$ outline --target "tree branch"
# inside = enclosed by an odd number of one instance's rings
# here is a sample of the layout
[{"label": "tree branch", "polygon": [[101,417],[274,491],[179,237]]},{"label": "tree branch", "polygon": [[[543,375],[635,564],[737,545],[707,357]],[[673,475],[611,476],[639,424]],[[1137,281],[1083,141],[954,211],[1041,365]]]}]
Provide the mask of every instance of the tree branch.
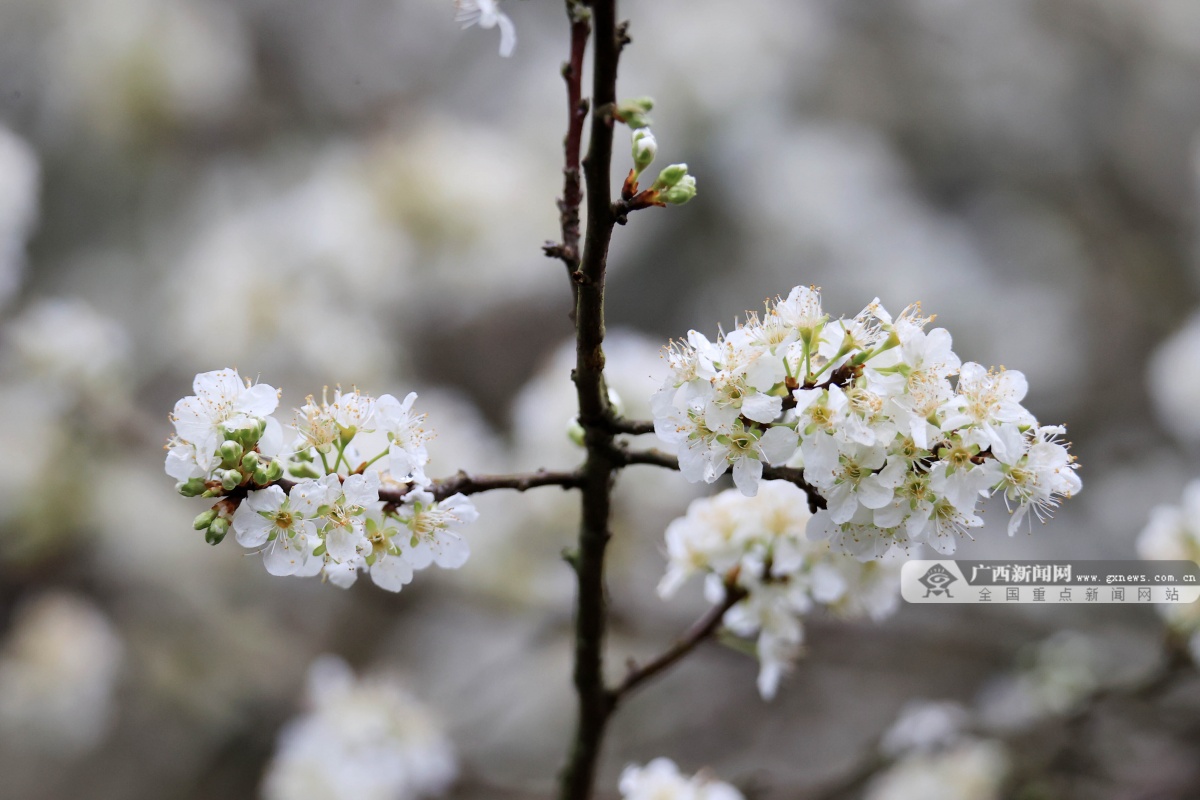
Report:
[{"label": "tree branch", "polygon": [[[816,489],[804,479],[802,469],[787,467],[775,467],[764,464],[762,478],[768,480],[783,480],[792,483],[806,492],[809,501],[810,511],[826,508],[826,500]],[[616,452],[624,465],[641,464],[657,466],[674,470],[679,470],[678,457],[656,450],[634,450],[618,447]]]},{"label": "tree branch", "polygon": [[[442,501],[456,494],[472,495],[500,489],[510,489],[522,492],[542,486],[559,486],[565,489],[577,488],[581,485],[582,473],[578,470],[569,472],[540,470],[534,472],[494,475],[472,475],[462,470],[450,477],[434,480],[427,489],[437,501]],[[379,499],[389,506],[398,506],[406,495],[416,487],[410,485],[399,487],[384,486],[379,492]],[[247,484],[228,492],[220,502],[231,503],[230,511],[234,510],[252,488]],[[289,494],[297,482],[290,479],[282,479],[270,485],[277,485]]]},{"label": "tree branch", "polygon": [[[616,22],[616,0],[591,0],[594,35],[593,76],[593,107],[588,154],[583,163],[586,180],[587,226],[580,266],[572,273],[576,335],[576,365],[573,372],[587,457],[582,469],[582,515],[578,550],[570,560],[577,574],[578,592],[575,621],[575,663],[573,679],[578,699],[578,719],[572,747],[560,776],[560,800],[588,800],[591,796],[603,733],[613,705],[603,677],[603,649],[607,623],[603,560],[608,541],[613,479],[620,462],[615,456],[610,422],[612,414],[604,381],[604,291],[608,250],[615,221],[610,180],[618,56],[623,36],[619,40]],[[576,6],[568,1],[568,14]]]},{"label": "tree branch", "polygon": [[614,433],[622,434],[639,435],[653,433],[655,429],[653,421],[632,420],[621,417],[618,417],[611,420],[611,428]]},{"label": "tree branch", "polygon": [[570,275],[578,269],[580,236],[580,208],[583,198],[580,165],[581,144],[584,122],[587,116],[589,104],[582,96],[583,61],[590,32],[590,12],[580,0],[566,0],[567,13],[571,23],[571,46],[569,60],[563,64],[562,73],[568,92],[568,125],[564,143],[564,178],[563,193],[557,204],[560,213],[561,241],[557,243],[549,242],[543,248],[547,256],[562,260]]},{"label": "tree branch", "polygon": [[699,619],[670,647],[658,656],[640,667],[633,666],[622,681],[610,691],[615,704],[643,683],[669,668],[686,656],[702,642],[709,638],[719,627],[726,612],[745,597],[745,591],[739,587],[726,585],[726,597],[721,603],[712,607]]}]

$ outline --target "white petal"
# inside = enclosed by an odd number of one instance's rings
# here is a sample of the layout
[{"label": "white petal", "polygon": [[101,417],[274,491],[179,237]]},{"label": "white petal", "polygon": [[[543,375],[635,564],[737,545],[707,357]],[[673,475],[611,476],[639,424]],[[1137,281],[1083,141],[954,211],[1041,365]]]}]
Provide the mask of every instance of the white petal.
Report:
[{"label": "white petal", "polygon": [[341,527],[335,527],[326,533],[326,545],[329,555],[338,562],[344,563],[355,559],[358,555],[358,548],[366,543],[365,537],[353,530]]},{"label": "white petal", "polygon": [[431,545],[434,555],[434,561],[438,566],[448,569],[456,569],[460,567],[468,560],[470,553],[469,547],[463,538],[450,531],[443,531],[438,534],[436,541]]},{"label": "white petal", "polygon": [[501,37],[499,53],[502,57],[509,57],[515,49],[516,41],[516,32],[515,27],[509,17],[502,13],[497,12],[497,20],[499,25]]},{"label": "white petal", "polygon": [[281,531],[279,537],[267,547],[264,553],[264,565],[268,573],[275,576],[286,576],[295,574],[303,564],[306,554],[302,545]]},{"label": "white petal", "polygon": [[763,469],[761,462],[748,456],[744,456],[736,460],[733,470],[734,483],[744,496],[751,497],[756,496]]},{"label": "white petal", "polygon": [[782,398],[769,396],[761,393],[756,393],[743,399],[741,410],[742,414],[751,420],[765,424],[775,421],[779,416],[782,410]]},{"label": "white petal", "polygon": [[790,428],[781,425],[772,427],[765,432],[758,443],[769,464],[777,465],[787,462],[794,453],[798,444],[798,434]]},{"label": "white petal", "polygon": [[402,557],[394,555],[385,555],[378,560],[370,568],[370,575],[373,582],[378,586],[388,591],[397,592],[413,579],[413,567]]}]

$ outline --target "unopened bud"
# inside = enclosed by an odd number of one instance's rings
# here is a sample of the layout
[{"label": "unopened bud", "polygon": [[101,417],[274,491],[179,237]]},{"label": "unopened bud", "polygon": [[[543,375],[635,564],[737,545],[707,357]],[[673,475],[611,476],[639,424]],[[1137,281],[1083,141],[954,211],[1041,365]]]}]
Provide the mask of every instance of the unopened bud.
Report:
[{"label": "unopened bud", "polygon": [[244,476],[240,471],[231,469],[223,472],[220,477],[222,489],[226,491],[231,491],[242,483]]},{"label": "unopened bud", "polygon": [[657,153],[657,142],[652,132],[647,128],[634,130],[632,137],[632,156],[635,167],[635,173],[639,175],[652,163]]},{"label": "unopened bud", "polygon": [[245,454],[240,461],[242,473],[252,473],[258,469],[262,464],[262,457],[256,452],[252,451]]},{"label": "unopened bud", "polygon": [[217,518],[217,511],[214,509],[209,509],[196,516],[193,522],[193,528],[196,530],[203,530],[209,527],[212,522]]},{"label": "unopened bud", "polygon": [[647,115],[654,105],[653,99],[648,97],[642,97],[621,101],[616,108],[616,114],[625,124],[634,129],[645,128],[651,123]]},{"label": "unopened bud", "polygon": [[203,478],[196,477],[176,484],[177,491],[182,495],[188,497],[194,497],[203,493],[206,488],[205,482]]},{"label": "unopened bud", "polygon": [[221,457],[221,465],[227,469],[237,466],[237,463],[242,460],[242,454],[246,451],[241,445],[234,441],[223,441],[217,450],[217,454]]},{"label": "unopened bud", "polygon": [[208,526],[205,536],[205,540],[211,545],[217,545],[224,539],[229,529],[229,523],[226,519],[218,517]]},{"label": "unopened bud", "polygon": [[672,187],[681,181],[688,173],[688,168],[686,163],[679,164],[671,164],[661,170],[658,177],[651,188],[653,188],[661,191]]},{"label": "unopened bud", "polygon": [[275,481],[282,477],[284,470],[283,463],[278,459],[272,459],[266,466],[266,473],[268,482]]},{"label": "unopened bud", "polygon": [[566,432],[569,439],[576,445],[580,447],[585,447],[585,430],[579,422],[577,417],[573,417],[569,420]]},{"label": "unopened bud", "polygon": [[696,182],[694,177],[690,175],[685,175],[679,182],[660,194],[661,199],[670,204],[679,205],[686,203],[696,196]]},{"label": "unopened bud", "polygon": [[320,475],[312,464],[306,463],[291,463],[288,468],[288,472],[293,476],[301,479],[312,478],[314,479],[320,477]]}]

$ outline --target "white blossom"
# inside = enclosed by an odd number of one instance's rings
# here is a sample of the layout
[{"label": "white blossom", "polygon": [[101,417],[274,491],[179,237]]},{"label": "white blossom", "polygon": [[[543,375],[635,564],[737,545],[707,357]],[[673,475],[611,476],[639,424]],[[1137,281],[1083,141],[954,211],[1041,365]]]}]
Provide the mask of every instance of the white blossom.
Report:
[{"label": "white blossom", "polygon": [[0,649],[0,732],[7,743],[35,748],[59,755],[79,754],[96,746],[108,728],[116,709],[114,693],[124,657],[124,645],[110,621],[91,602],[73,595],[53,593],[40,596],[19,607],[11,633]]},{"label": "white blossom", "polygon": [[694,330],[664,351],[670,373],[652,400],[656,434],[676,451],[683,476],[691,482],[714,482],[731,466],[735,484],[745,495],[753,496],[767,464],[802,466],[804,478],[822,496],[826,510],[812,519],[810,535],[828,541],[834,550],[868,559],[924,541],[943,553],[954,553],[958,539],[983,524],[976,507],[987,496],[999,492],[1012,512],[1010,534],[1030,515],[1041,519],[1082,487],[1058,426],[1042,426],[1022,404],[1028,386],[1022,373],[961,362],[945,329],[925,330],[931,321],[916,303],[894,318],[876,299],[852,319],[829,320],[816,288],[801,286],[713,341]]},{"label": "white blossom", "polygon": [[501,37],[499,53],[503,57],[511,56],[516,44],[516,30],[510,18],[499,10],[499,0],[456,0],[456,21],[462,23],[464,28],[476,25],[485,29],[499,27]]},{"label": "white blossom", "polygon": [[864,562],[843,556],[830,544],[809,537],[811,517],[807,493],[788,481],[765,481],[754,498],[733,490],[692,502],[685,515],[673,521],[666,530],[668,567],[657,589],[661,597],[670,598],[692,575],[704,575],[706,596],[713,604],[722,602],[731,588],[746,595],[727,611],[722,621],[730,632],[755,641],[755,651],[760,662],[758,686],[761,696],[770,699],[800,653],[804,639],[802,617],[820,606],[842,616],[881,619],[894,611],[899,597],[898,560]]},{"label": "white blossom", "polygon": [[673,761],[665,758],[656,758],[644,766],[628,765],[620,775],[619,788],[623,800],[743,800],[743,795],[730,784],[717,780],[704,772],[691,777],[682,775]]},{"label": "white blossom", "polygon": [[410,800],[439,795],[453,782],[458,770],[454,747],[436,716],[397,679],[384,673],[357,679],[345,662],[333,656],[322,656],[309,669],[307,699],[310,709],[284,727],[263,782],[263,796],[269,800]]}]

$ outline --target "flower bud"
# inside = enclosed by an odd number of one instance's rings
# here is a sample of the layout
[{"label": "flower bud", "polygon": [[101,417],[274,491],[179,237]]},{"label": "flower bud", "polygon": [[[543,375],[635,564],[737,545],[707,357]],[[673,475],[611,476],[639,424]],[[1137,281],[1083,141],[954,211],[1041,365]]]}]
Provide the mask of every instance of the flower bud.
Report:
[{"label": "flower bud", "polygon": [[209,527],[212,522],[217,518],[217,511],[214,509],[209,509],[196,516],[193,522],[193,528],[196,530],[203,530]]},{"label": "flower bud", "polygon": [[237,441],[227,440],[222,443],[219,448],[218,453],[221,459],[221,465],[227,469],[233,467],[242,459],[244,448]]},{"label": "flower bud", "polygon": [[686,162],[681,164],[671,164],[661,170],[658,177],[651,188],[659,190],[671,188],[681,181],[687,175],[688,169]]},{"label": "flower bud", "polygon": [[220,479],[222,488],[226,491],[231,491],[242,483],[244,476],[239,470],[230,469],[221,473]]},{"label": "flower bud", "polygon": [[208,527],[205,536],[205,540],[211,545],[217,545],[224,539],[229,529],[229,523],[225,518],[217,517]]},{"label": "flower bud", "polygon": [[314,478],[319,478],[320,474],[311,463],[291,463],[288,468],[288,472],[293,476],[300,479]]},{"label": "flower bud", "polygon": [[177,491],[182,495],[188,497],[194,497],[203,493],[206,488],[205,482],[203,478],[196,477],[176,484]]},{"label": "flower bud", "polygon": [[632,129],[646,128],[650,123],[650,119],[645,115],[653,108],[654,102],[652,98],[642,97],[629,100],[621,101],[616,108],[616,115]]},{"label": "flower bud", "polygon": [[278,480],[282,477],[284,470],[283,463],[278,459],[272,459],[266,466],[267,481],[272,482]]},{"label": "flower bud", "polygon": [[696,182],[694,177],[690,175],[685,175],[680,181],[660,195],[661,199],[670,204],[681,205],[688,202],[696,195]]},{"label": "flower bud", "polygon": [[580,447],[585,447],[585,432],[577,417],[573,417],[569,420],[566,432],[569,439],[576,445]]},{"label": "flower bud", "polygon": [[262,458],[257,452],[251,451],[242,456],[240,469],[244,474],[248,473],[252,473],[258,469],[262,464]]},{"label": "flower bud", "polygon": [[652,132],[647,128],[633,130],[632,139],[632,156],[635,167],[635,174],[640,175],[653,161],[657,153],[657,142]]}]

